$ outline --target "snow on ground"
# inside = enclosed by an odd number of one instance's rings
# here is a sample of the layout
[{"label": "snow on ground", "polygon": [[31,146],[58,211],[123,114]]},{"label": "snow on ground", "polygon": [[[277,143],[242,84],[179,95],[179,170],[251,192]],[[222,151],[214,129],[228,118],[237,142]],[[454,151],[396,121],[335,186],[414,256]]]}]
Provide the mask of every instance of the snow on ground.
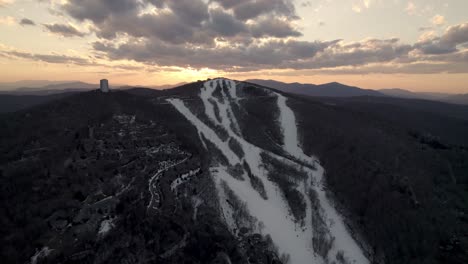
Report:
[{"label": "snow on ground", "polygon": [[286,105],[286,97],[280,94],[277,94],[278,99],[277,100],[278,107],[280,111],[279,122],[280,120],[281,129],[283,133],[284,145],[284,150],[294,157],[300,160],[308,162],[312,164],[315,162],[315,159],[304,154],[303,150],[299,146],[298,134],[296,120],[294,112]]},{"label": "snow on ground", "polygon": [[369,263],[369,262],[356,242],[352,237],[346,227],[342,218],[332,205],[331,201],[329,200],[323,187],[323,180],[324,170],[321,166],[317,166],[317,163],[314,158],[305,155],[299,145],[296,120],[294,113],[286,104],[287,99],[278,93],[278,106],[280,110],[280,122],[284,138],[284,150],[300,160],[307,161],[317,167],[317,171],[308,170],[309,174],[314,178],[319,185],[314,185],[313,187],[318,194],[320,206],[324,209],[327,225],[332,236],[335,238],[331,249],[328,254],[328,259],[334,259],[337,255],[340,250],[346,259],[356,263]]},{"label": "snow on ground", "polygon": [[171,168],[176,166],[186,161],[189,158],[186,158],[182,160],[177,162],[164,162],[164,163],[161,169],[156,172],[150,179],[148,182],[148,191],[150,192],[151,198],[150,196],[150,201],[146,209],[150,209],[157,210],[159,206],[161,197],[160,196],[157,182],[159,178],[162,174],[163,173]]},{"label": "snow on ground", "polygon": [[171,189],[172,191],[176,191],[178,186],[185,182],[186,180],[195,175],[200,171],[200,168],[195,169],[197,170],[192,170],[187,173],[181,175],[171,183]]},{"label": "snow on ground", "polygon": [[268,200],[263,199],[258,193],[247,181],[240,181],[231,176],[224,167],[218,167],[213,175],[218,186],[221,180],[225,181],[238,197],[246,202],[247,207],[251,215],[259,221],[263,223],[263,229],[255,231],[260,231],[264,234],[269,234],[275,244],[278,248],[280,254],[288,254],[290,258],[290,263],[324,263],[319,257],[315,256],[311,245],[312,241],[310,234],[303,232],[300,228],[296,228],[295,220],[290,214],[289,209],[278,187],[274,185],[271,181],[264,180],[265,188],[268,195]]},{"label": "snow on ground", "polygon": [[[200,134],[213,143],[229,161],[231,167],[246,162],[252,174],[260,179],[265,189],[268,199],[264,199],[252,186],[251,180],[240,180],[231,175],[228,168],[218,164],[210,170],[216,185],[221,212],[228,226],[233,233],[237,229],[234,210],[228,200],[223,186],[224,182],[246,206],[250,214],[263,226],[255,231],[271,237],[280,254],[289,255],[290,263],[329,263],[335,259],[338,252],[343,252],[345,258],[353,263],[365,264],[369,263],[359,247],[347,230],[342,219],[326,196],[322,184],[323,170],[320,166],[317,170],[304,168],[310,177],[307,181],[297,184],[296,188],[305,198],[309,197],[308,192],[313,187],[317,193],[320,205],[325,213],[327,226],[335,239],[326,259],[315,254],[312,245],[313,234],[312,225],[312,207],[310,199],[306,199],[306,208],[305,226],[298,228],[288,204],[279,187],[268,178],[261,156],[264,152],[272,157],[289,165],[300,166],[296,161],[269,152],[260,148],[245,140],[241,135],[237,120],[232,108],[233,103],[237,104],[239,99],[236,92],[237,86],[234,81],[222,79],[206,81],[201,89],[200,96],[205,108],[205,114],[214,124],[222,126],[229,136],[238,142],[244,153],[244,157],[239,158],[228,144],[228,140],[222,141],[215,131],[202,121],[179,99],[167,99],[171,104],[195,126]],[[294,113],[286,104],[287,98],[278,94],[279,121],[284,138],[283,149],[289,156],[313,166],[317,166],[316,159],[305,155],[299,144],[296,121]],[[216,116],[215,109],[219,110],[220,121]],[[214,96],[216,89],[221,89],[219,95]],[[227,87],[229,94],[224,91]]]},{"label": "snow on ground", "polygon": [[106,219],[101,222],[100,227],[98,233],[98,235],[103,236],[109,232],[114,226],[113,221],[113,219]]},{"label": "snow on ground", "polygon": [[[214,130],[209,127],[193,114],[190,109],[187,108],[182,100],[178,99],[168,99],[169,102],[183,115],[197,128],[200,133],[204,135],[205,138],[213,143],[223,154],[228,160],[231,165],[238,164],[240,161],[236,154],[230,148],[227,141],[222,141],[218,136]],[[213,120],[216,120],[215,116]]]},{"label": "snow on ground", "polygon": [[36,252],[34,256],[32,256],[30,260],[31,262],[31,264],[36,264],[38,261],[39,260],[44,258],[48,256],[53,250],[54,249],[50,249],[47,247],[43,247],[41,250]]},{"label": "snow on ground", "polygon": [[199,206],[203,203],[203,200],[197,196],[193,196],[192,198],[192,202],[194,210],[192,218],[195,221],[197,219],[197,215]]}]

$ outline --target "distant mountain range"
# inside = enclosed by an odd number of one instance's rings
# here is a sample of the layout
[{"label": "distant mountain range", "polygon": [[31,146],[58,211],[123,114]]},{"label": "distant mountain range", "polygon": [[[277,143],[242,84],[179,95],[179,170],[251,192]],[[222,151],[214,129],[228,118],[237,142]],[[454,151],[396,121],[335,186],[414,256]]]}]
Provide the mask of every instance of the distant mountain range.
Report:
[{"label": "distant mountain range", "polygon": [[[420,92],[413,92],[406,90],[397,88],[374,90],[350,86],[336,82],[317,85],[313,84],[293,83],[286,83],[273,80],[251,79],[245,81],[247,82],[276,89],[284,92],[303,95],[319,97],[343,97],[341,98],[363,96],[384,97],[388,96],[393,97],[411,99],[418,99],[438,101],[455,104],[459,104],[468,105],[468,94],[454,94],[442,93]],[[61,82],[42,80],[28,80],[8,83],[0,83],[0,95],[15,95],[40,96],[82,92],[100,88],[98,84],[93,84],[77,81],[65,82]],[[111,86],[115,89],[124,90],[128,90],[136,88],[149,88],[157,90],[163,90],[181,86],[187,83],[177,83],[179,84],[154,86],[136,86],[116,84]]]},{"label": "distant mountain range", "polygon": [[[78,92],[87,91],[99,88],[99,84],[92,84],[81,82],[52,83],[47,84],[43,86],[34,86],[31,80],[31,86],[21,86],[11,87],[10,84],[0,84],[0,88],[3,90],[0,90],[0,94],[19,95],[40,96],[58,94],[72,92]],[[18,82],[18,84],[25,84],[29,81],[24,81],[22,82]]]},{"label": "distant mountain range", "polygon": [[446,102],[457,104],[463,104],[468,105],[468,94],[461,94],[457,95],[451,96],[445,99]]},{"label": "distant mountain range", "polygon": [[402,98],[413,99],[419,99],[432,100],[450,103],[457,104],[468,104],[468,94],[454,94],[440,93],[418,92],[412,92],[407,90],[401,89],[383,89],[378,91],[382,93],[389,96]]},{"label": "distant mountain range", "polygon": [[[99,84],[93,84],[77,81],[69,82],[37,81],[31,80],[33,81],[22,81],[11,83],[0,83],[0,113],[4,113],[13,112],[34,106],[43,104],[79,93],[99,89]],[[180,83],[173,85],[166,85],[145,87],[139,86],[119,85],[111,86],[112,89],[119,90],[125,90],[135,94],[144,93],[142,94],[150,96],[161,91],[175,87],[181,86],[186,83]]]},{"label": "distant mountain range", "polygon": [[[99,88],[99,84],[92,84],[78,81],[64,82],[58,82],[43,80],[44,81],[39,80],[37,81],[33,80],[29,81],[22,81],[7,83],[0,83],[0,95],[16,95],[39,96],[54,95],[56,94],[82,92],[97,89]],[[138,86],[115,84],[110,87],[114,89],[125,90],[137,88],[147,88],[159,90],[170,89],[170,88],[182,86],[187,83],[179,83],[177,84],[169,84],[157,86]]]},{"label": "distant mountain range", "polygon": [[318,85],[313,84],[291,83],[285,83],[277,81],[271,80],[250,79],[250,80],[245,81],[263,86],[270,87],[281,91],[291,93],[311,96],[328,97],[344,97],[367,96],[385,96],[384,94],[378,91],[374,90],[369,90],[351,86],[349,86],[336,82]]},{"label": "distant mountain range", "polygon": [[454,94],[442,93],[420,92],[413,92],[406,90],[397,88],[376,90],[364,89],[358,87],[350,86],[335,82],[317,85],[313,84],[293,83],[286,83],[273,80],[250,79],[245,81],[259,85],[273,88],[284,92],[303,95],[321,97],[346,97],[369,96],[385,97],[386,96],[410,99],[420,99],[438,101],[456,104],[468,104],[468,94]]},{"label": "distant mountain range", "polygon": [[388,96],[403,98],[414,99],[440,100],[446,98],[452,95],[452,94],[445,93],[441,93],[419,92],[412,92],[407,90],[396,88],[392,88],[390,89],[380,89],[379,91],[384,94]]},{"label": "distant mountain range", "polygon": [[40,80],[19,80],[21,81],[11,82],[4,82],[0,83],[0,90],[9,90],[16,89],[20,87],[23,87],[38,88],[50,85],[59,84],[70,83],[79,82],[74,80],[64,81],[60,81]]}]

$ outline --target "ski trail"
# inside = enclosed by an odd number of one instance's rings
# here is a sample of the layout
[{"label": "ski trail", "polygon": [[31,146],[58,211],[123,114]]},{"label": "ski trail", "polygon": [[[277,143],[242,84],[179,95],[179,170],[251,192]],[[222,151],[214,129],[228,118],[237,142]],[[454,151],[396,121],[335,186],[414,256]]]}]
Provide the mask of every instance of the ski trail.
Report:
[{"label": "ski trail", "polygon": [[251,186],[247,181],[240,181],[232,177],[224,167],[217,167],[214,172],[213,175],[218,186],[223,179],[238,197],[244,200],[251,215],[263,223],[262,233],[270,235],[274,243],[278,248],[280,254],[285,254],[289,255],[290,263],[314,263],[318,264],[323,263],[322,260],[314,255],[312,250],[310,237],[307,233],[296,227],[295,219],[289,213],[289,208],[285,205],[282,195],[274,195],[275,191],[278,194],[282,192],[270,181],[264,181],[266,190],[268,190],[268,200],[264,200]]},{"label": "ski trail", "polygon": [[[204,135],[206,139],[212,142],[222,153],[228,160],[231,165],[239,164],[240,161],[236,154],[232,151],[227,142],[221,140],[216,133],[216,132],[209,127],[193,114],[190,109],[187,108],[182,100],[178,99],[168,99],[169,102],[183,115],[197,128],[200,133]],[[213,116],[214,120],[217,118]],[[212,115],[214,116],[214,111]]]},{"label": "ski trail", "polygon": [[[308,164],[312,167],[316,166],[316,159],[305,155],[299,144],[296,121],[294,113],[286,104],[287,99],[283,96],[278,94],[279,122],[283,133],[284,141],[283,150],[295,160],[274,154],[258,147],[245,140],[242,136],[240,127],[232,107],[234,103],[239,107],[236,82],[230,80],[220,79],[206,81],[200,91],[200,97],[204,105],[204,113],[212,123],[220,126],[226,131],[229,137],[238,143],[244,154],[244,158],[239,158],[228,143],[229,139],[225,141],[221,140],[215,131],[202,121],[179,99],[167,99],[171,104],[188,120],[197,128],[198,132],[215,145],[228,160],[231,168],[246,163],[251,173],[261,181],[267,195],[267,199],[262,198],[259,192],[255,189],[244,171],[244,180],[233,177],[226,166],[214,165],[210,171],[216,186],[222,215],[231,231],[238,229],[235,219],[236,213],[227,201],[227,195],[223,187],[223,182],[245,204],[251,216],[261,223],[263,227],[253,231],[262,233],[271,237],[280,254],[288,255],[291,263],[331,263],[335,261],[338,252],[343,252],[345,259],[351,263],[368,264],[367,260],[362,253],[359,247],[348,232],[341,218],[327,198],[321,184],[323,176],[323,168],[319,167],[316,171],[306,167],[305,169],[310,178],[296,184],[296,190],[303,195],[306,205],[306,213],[303,224],[299,227],[280,188],[268,178],[268,173],[263,163],[261,154],[265,153],[277,160],[297,168],[302,167],[296,160]],[[313,235],[312,220],[312,204],[308,194],[311,189],[316,190],[321,209],[326,213],[327,231],[335,237],[332,247],[325,259],[315,253],[312,244]],[[215,109],[219,111],[216,116]]]},{"label": "ski trail", "polygon": [[277,103],[280,110],[280,122],[283,133],[284,141],[284,150],[293,156],[300,160],[306,161],[318,168],[317,171],[308,170],[312,177],[318,182],[318,186],[316,185],[312,188],[317,192],[320,205],[324,210],[326,221],[329,231],[334,238],[332,249],[328,253],[328,259],[330,260],[335,258],[340,251],[342,252],[345,258],[353,262],[362,264],[369,263],[369,262],[356,242],[349,233],[342,218],[332,205],[331,201],[329,200],[323,187],[323,181],[324,169],[318,165],[315,159],[306,155],[300,147],[298,137],[296,119],[293,111],[286,104],[287,99],[282,94],[277,94],[278,98]]},{"label": "ski trail", "polygon": [[[261,156],[263,150],[248,142],[232,129],[237,122],[231,107],[231,101],[227,94],[221,90],[222,101],[212,95],[218,87],[222,89],[223,81],[214,80],[205,83],[200,96],[205,105],[205,114],[215,123],[221,124],[230,137],[236,140],[240,145],[245,155],[242,160],[246,162],[252,174],[258,177],[264,186],[268,199],[266,200],[253,188],[251,181],[241,181],[231,176],[225,167],[212,168],[211,172],[215,180],[223,216],[231,231],[238,228],[234,220],[236,213],[226,200],[226,194],[220,182],[225,181],[228,186],[236,195],[239,199],[246,203],[249,213],[259,221],[263,223],[264,229],[255,231],[270,235],[280,254],[289,255],[291,263],[323,263],[320,257],[314,255],[312,245],[312,232],[310,228],[305,231],[301,228],[297,228],[297,224],[281,191],[276,184],[269,180],[265,171]],[[214,132],[194,115],[190,111],[181,100],[173,99],[168,99],[171,104],[199,129],[202,134],[223,152],[226,157],[233,155],[230,147],[220,140]],[[237,86],[228,83],[229,96],[233,95],[237,98],[236,92],[231,90]],[[218,121],[215,114],[210,111],[216,107],[219,111],[220,120]],[[241,164],[241,161],[233,159],[232,165]]]},{"label": "ski trail", "polygon": [[286,105],[286,97],[280,94],[277,94],[278,100],[277,98],[278,107],[280,111],[279,122],[280,120],[281,129],[283,133],[284,146],[284,150],[294,157],[300,160],[313,164],[315,163],[315,159],[304,154],[303,150],[299,146],[298,134],[296,121],[294,112]]}]

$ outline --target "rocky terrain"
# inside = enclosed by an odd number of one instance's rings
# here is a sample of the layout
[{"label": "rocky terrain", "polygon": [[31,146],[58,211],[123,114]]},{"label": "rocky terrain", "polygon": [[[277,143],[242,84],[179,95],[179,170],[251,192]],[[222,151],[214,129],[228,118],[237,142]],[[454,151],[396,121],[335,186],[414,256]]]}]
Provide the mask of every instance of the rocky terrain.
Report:
[{"label": "rocky terrain", "polygon": [[[298,95],[287,95],[266,87],[220,78],[186,85],[165,91],[138,89],[104,94],[94,91],[74,95],[39,106],[0,116],[0,142],[1,210],[0,214],[1,256],[5,263],[347,263],[466,263],[468,243],[468,152],[461,135],[457,141],[422,122],[402,122],[383,111],[373,113],[365,103],[340,99],[319,100]],[[452,124],[451,131],[455,136],[468,132],[468,122],[462,110],[455,115],[431,119]],[[397,107],[402,114],[409,110]]]}]

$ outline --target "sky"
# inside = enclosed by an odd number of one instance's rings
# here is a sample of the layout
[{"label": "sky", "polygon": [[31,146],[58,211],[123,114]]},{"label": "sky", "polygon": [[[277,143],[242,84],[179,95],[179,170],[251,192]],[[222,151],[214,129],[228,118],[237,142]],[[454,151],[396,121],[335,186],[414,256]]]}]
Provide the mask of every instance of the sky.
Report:
[{"label": "sky", "polygon": [[468,1],[463,0],[72,0],[0,0],[0,82],[12,82],[23,80],[83,81],[94,83],[105,77],[112,83],[149,86],[187,82],[222,76],[239,80],[258,78],[317,84],[336,81],[369,89],[398,88],[419,91],[454,93],[468,93]]}]

